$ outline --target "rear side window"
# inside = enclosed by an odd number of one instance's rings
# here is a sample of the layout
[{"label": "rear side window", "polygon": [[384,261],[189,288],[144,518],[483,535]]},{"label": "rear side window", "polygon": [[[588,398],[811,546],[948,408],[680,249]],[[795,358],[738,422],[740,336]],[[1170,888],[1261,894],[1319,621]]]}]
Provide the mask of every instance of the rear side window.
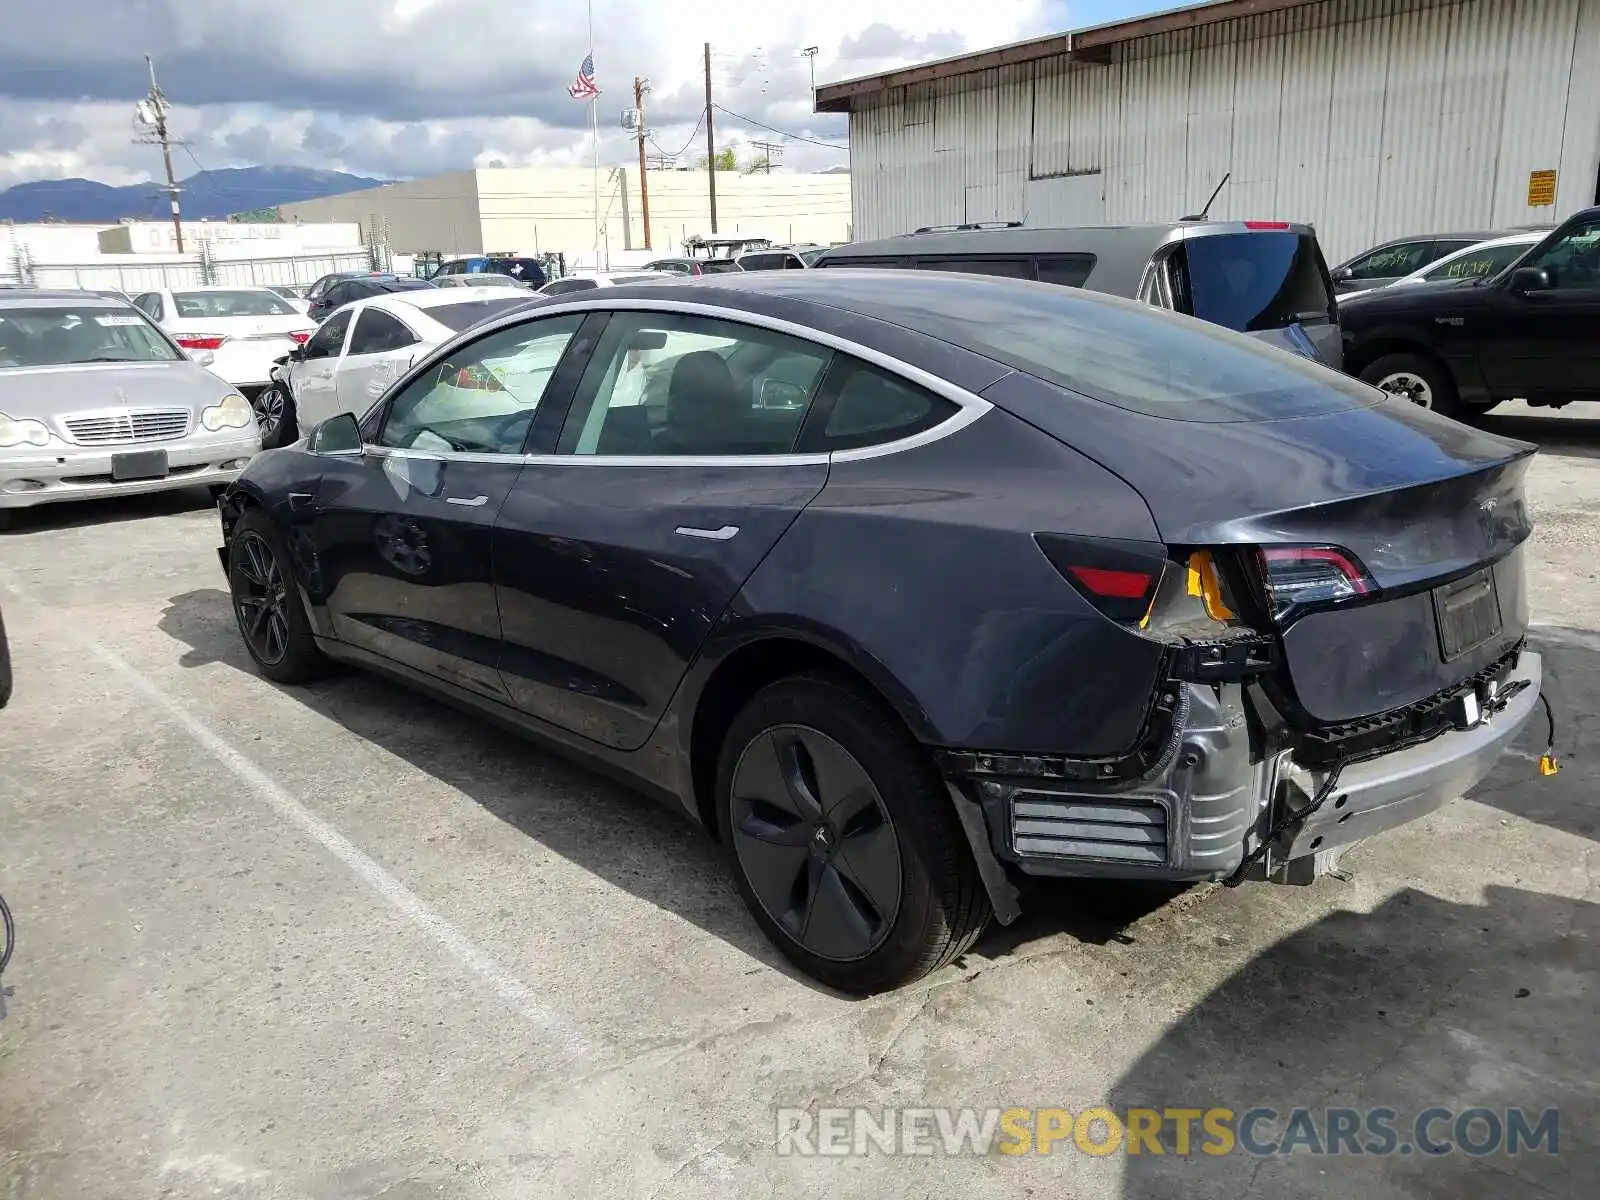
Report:
[{"label": "rear side window", "polygon": [[905,380],[857,360],[840,357],[836,362],[827,389],[832,399],[819,444],[802,446],[806,450],[843,450],[887,443],[930,429],[957,414],[958,405]]},{"label": "rear side window", "polygon": [[912,259],[912,266],[922,270],[936,270],[1010,278],[1032,280],[1036,279],[1033,263],[1030,258],[988,258],[954,256],[950,257]]},{"label": "rear side window", "polygon": [[1325,279],[1325,268],[1313,236],[1289,233],[1222,234],[1187,238],[1173,259],[1178,308],[1199,318],[1243,333],[1284,328],[1296,323],[1332,320],[1334,299]]},{"label": "rear side window", "polygon": [[1089,254],[1038,255],[1036,262],[1039,281],[1065,286],[1079,287],[1083,285],[1092,271],[1096,261],[1096,256]]},{"label": "rear side window", "polygon": [[522,294],[511,294],[503,297],[432,306],[426,309],[426,315],[458,333],[500,312],[527,304],[530,298]]}]

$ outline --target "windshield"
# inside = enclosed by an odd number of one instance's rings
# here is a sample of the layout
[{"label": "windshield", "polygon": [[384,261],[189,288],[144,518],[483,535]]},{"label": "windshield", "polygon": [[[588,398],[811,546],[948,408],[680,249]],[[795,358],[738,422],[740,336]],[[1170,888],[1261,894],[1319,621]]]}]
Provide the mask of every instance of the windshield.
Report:
[{"label": "windshield", "polygon": [[184,319],[198,318],[205,319],[236,317],[253,317],[283,315],[299,315],[281,297],[264,288],[194,292],[174,292],[173,297],[177,317]]},{"label": "windshield", "polygon": [[129,308],[85,305],[72,307],[0,308],[0,369],[62,365],[81,363],[174,361],[182,357],[142,315]]},{"label": "windshield", "polygon": [[528,295],[520,293],[489,299],[479,299],[443,305],[430,306],[425,311],[430,317],[454,331],[459,332],[499,312],[528,303],[532,299]]},{"label": "windshield", "polygon": [[1329,320],[1334,303],[1314,237],[1307,235],[1256,232],[1192,237],[1185,240],[1179,268],[1180,309],[1226,328],[1248,332],[1283,328],[1297,323]]},{"label": "windshield", "polygon": [[1449,280],[1483,278],[1496,274],[1527,252],[1534,242],[1519,242],[1510,244],[1475,248],[1452,257],[1420,274],[1419,278],[1431,282]]}]

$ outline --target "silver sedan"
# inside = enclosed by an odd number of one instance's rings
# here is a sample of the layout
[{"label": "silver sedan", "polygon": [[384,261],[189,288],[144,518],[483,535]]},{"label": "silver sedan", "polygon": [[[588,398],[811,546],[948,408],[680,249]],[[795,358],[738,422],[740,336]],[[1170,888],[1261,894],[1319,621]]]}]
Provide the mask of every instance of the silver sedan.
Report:
[{"label": "silver sedan", "polygon": [[46,503],[203,486],[218,487],[232,481],[261,446],[251,405],[228,384],[204,369],[204,356],[193,360],[133,306],[85,292],[20,290],[0,293],[0,525],[14,509]]}]

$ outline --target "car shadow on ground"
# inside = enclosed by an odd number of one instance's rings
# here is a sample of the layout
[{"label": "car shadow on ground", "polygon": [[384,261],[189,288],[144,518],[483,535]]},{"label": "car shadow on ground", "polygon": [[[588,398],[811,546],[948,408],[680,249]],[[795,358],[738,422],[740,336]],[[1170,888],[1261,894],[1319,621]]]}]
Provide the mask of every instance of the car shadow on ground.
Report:
[{"label": "car shadow on ground", "polygon": [[0,537],[19,537],[68,529],[145,520],[213,509],[214,504],[206,487],[194,487],[141,495],[40,505],[32,508],[0,510]]},{"label": "car shadow on ground", "polygon": [[[748,954],[819,990],[828,991],[794,971],[774,950],[746,912],[717,845],[682,814],[486,720],[379,677],[351,669],[309,686],[280,686],[277,690],[460,792],[550,850],[628,892],[688,920]],[[1013,954],[1035,939],[1062,934],[1096,945],[1125,937],[1126,928],[1169,901],[1182,888],[1139,888],[1087,882],[1041,882],[1032,890],[1038,905],[1010,928],[993,925],[977,949],[989,959]],[[259,678],[237,632],[227,594],[219,589],[201,589],[172,597],[158,624],[161,630],[188,648],[178,661],[188,668],[220,663]]]},{"label": "car shadow on ground", "polygon": [[[1238,1117],[1258,1106],[1278,1114],[1251,1123],[1253,1149],[1267,1154],[1205,1152],[1200,1119],[1187,1157],[1173,1154],[1175,1124],[1166,1124],[1165,1155],[1125,1154],[1123,1194],[1142,1200],[1249,1196],[1461,1199],[1596,1195],[1600,1177],[1594,1081],[1600,1077],[1600,1039],[1595,1039],[1595,987],[1600,978],[1600,904],[1511,888],[1488,887],[1481,904],[1455,903],[1412,889],[1399,890],[1372,912],[1335,912],[1262,951],[1182,1016],[1118,1081],[1107,1101],[1112,1111],[1227,1108]],[[1454,1116],[1429,1123],[1427,1143],[1415,1141],[1417,1118],[1435,1106],[1457,1114],[1476,1107],[1494,1110],[1506,1136],[1509,1108],[1522,1107],[1532,1129],[1546,1110],[1556,1109],[1556,1155],[1537,1147],[1509,1156],[1503,1141],[1481,1157],[1457,1149],[1445,1156],[1424,1155],[1422,1147],[1457,1140]],[[1360,1135],[1335,1157],[1309,1154],[1310,1142],[1288,1157],[1269,1150],[1308,1127],[1291,1113],[1311,1109],[1326,1150],[1329,1107],[1357,1109]],[[1395,1109],[1396,1142],[1389,1154],[1365,1124],[1373,1107]],[[1464,1140],[1479,1149],[1489,1148],[1490,1124],[1474,1121]],[[1159,964],[1144,964],[1151,978],[1129,984],[1159,987]],[[1217,920],[1248,919],[1247,914],[1213,910]]]}]

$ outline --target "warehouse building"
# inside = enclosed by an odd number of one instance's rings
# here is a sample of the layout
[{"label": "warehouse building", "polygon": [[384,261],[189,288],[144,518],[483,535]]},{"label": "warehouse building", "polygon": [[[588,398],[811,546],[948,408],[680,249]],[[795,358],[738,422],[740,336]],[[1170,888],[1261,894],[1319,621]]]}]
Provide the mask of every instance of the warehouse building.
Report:
[{"label": "warehouse building", "polygon": [[[595,265],[595,174],[587,168],[493,168],[468,170],[280,206],[284,221],[359,223],[367,236],[404,253],[565,253],[570,267]],[[743,174],[724,170],[716,175],[718,234],[760,236],[779,242],[833,243],[850,238],[850,175],[830,173]],[[649,171],[647,177],[651,250],[660,255],[681,254],[684,238],[712,233],[707,174],[703,171]],[[599,204],[602,262],[646,248],[638,172],[627,167],[600,171]]]},{"label": "warehouse building", "polygon": [[1315,225],[1331,262],[1387,238],[1424,232],[1551,223],[1600,199],[1600,0],[1223,0],[817,87],[817,110],[849,113],[854,232],[861,238],[889,236],[932,224],[1013,220],[1036,226],[1154,221],[1195,213],[1226,177],[1210,211],[1215,217],[1305,220]]}]

